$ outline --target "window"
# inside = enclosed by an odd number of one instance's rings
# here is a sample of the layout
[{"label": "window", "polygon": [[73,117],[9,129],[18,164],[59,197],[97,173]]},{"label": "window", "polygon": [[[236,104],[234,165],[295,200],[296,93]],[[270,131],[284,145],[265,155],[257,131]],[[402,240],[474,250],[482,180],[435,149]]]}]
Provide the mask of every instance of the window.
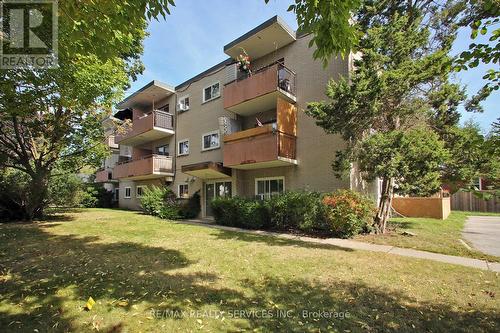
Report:
[{"label": "window", "polygon": [[129,187],[125,187],[125,193],[124,198],[131,198],[131,188]]},{"label": "window", "polygon": [[112,180],[113,179],[112,176],[112,172],[108,172],[108,180]]},{"label": "window", "polygon": [[216,98],[220,96],[220,84],[221,83],[217,82],[213,84],[205,88],[204,87],[203,96],[203,102],[206,102]]},{"label": "window", "polygon": [[146,186],[137,186],[136,189],[136,197],[138,198],[142,197],[142,196],[144,192],[144,187]]},{"label": "window", "polygon": [[158,155],[169,156],[169,145],[167,144],[165,145],[164,145],[156,147],[156,152]]},{"label": "window", "polygon": [[167,104],[159,108],[158,109],[158,110],[163,111],[168,113],[169,111],[169,104]]},{"label": "window", "polygon": [[208,150],[215,149],[220,147],[219,132],[219,130],[204,134],[202,137],[202,150]]},{"label": "window", "polygon": [[177,109],[179,112],[183,112],[189,110],[189,96],[185,96],[181,98],[180,98],[177,105]]},{"label": "window", "polygon": [[178,189],[178,194],[179,198],[188,198],[189,196],[188,184],[179,184]]},{"label": "window", "polygon": [[120,200],[119,199],[119,188],[116,188],[114,192],[114,196],[113,200],[116,201]]},{"label": "window", "polygon": [[231,197],[232,195],[232,183],[230,182],[216,182],[215,185],[215,196],[218,197]]},{"label": "window", "polygon": [[273,178],[265,178],[255,179],[255,194],[258,199],[264,199],[272,197],[280,194],[284,192],[284,177],[277,177]]},{"label": "window", "polygon": [[189,153],[189,140],[182,140],[178,142],[178,156],[188,155]]}]

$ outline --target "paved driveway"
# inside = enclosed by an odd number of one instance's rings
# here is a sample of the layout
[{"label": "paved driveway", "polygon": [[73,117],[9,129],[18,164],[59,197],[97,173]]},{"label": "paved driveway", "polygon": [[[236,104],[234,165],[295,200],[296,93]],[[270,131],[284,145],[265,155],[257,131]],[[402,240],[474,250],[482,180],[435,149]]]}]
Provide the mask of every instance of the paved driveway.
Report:
[{"label": "paved driveway", "polygon": [[500,216],[470,216],[466,222],[464,229],[462,233],[464,238],[473,245],[474,248],[486,254],[500,256]]}]

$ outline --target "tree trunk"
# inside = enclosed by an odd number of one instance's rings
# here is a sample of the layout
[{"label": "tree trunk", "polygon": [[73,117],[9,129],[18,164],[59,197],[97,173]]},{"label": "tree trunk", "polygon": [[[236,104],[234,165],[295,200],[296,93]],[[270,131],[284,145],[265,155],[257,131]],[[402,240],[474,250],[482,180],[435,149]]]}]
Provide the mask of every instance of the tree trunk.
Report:
[{"label": "tree trunk", "polygon": [[49,171],[43,170],[36,170],[35,175],[31,179],[29,186],[29,192],[27,195],[25,207],[25,219],[30,221],[34,219],[43,217],[44,207],[46,202],[48,191],[48,185]]},{"label": "tree trunk", "polygon": [[388,220],[392,203],[394,183],[394,178],[383,178],[382,182],[382,186],[381,197],[378,208],[377,213],[374,220],[374,224],[376,233],[385,233],[386,229],[387,220]]}]

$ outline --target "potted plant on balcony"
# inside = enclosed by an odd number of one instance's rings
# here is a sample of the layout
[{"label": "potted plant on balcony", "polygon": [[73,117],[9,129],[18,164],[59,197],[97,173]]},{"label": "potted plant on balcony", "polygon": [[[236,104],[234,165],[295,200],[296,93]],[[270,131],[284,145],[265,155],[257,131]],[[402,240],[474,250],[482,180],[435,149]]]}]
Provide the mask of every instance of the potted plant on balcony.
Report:
[{"label": "potted plant on balcony", "polygon": [[244,74],[246,77],[251,75],[250,58],[247,53],[243,48],[241,48],[242,52],[237,58],[237,66],[239,70],[239,72]]}]

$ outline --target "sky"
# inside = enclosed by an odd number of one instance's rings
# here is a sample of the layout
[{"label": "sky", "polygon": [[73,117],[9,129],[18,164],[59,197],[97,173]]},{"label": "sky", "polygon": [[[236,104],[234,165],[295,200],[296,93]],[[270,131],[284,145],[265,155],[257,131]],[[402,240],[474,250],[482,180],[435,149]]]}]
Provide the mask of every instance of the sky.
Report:
[{"label": "sky", "polygon": [[[183,82],[227,58],[223,51],[223,46],[275,15],[278,15],[285,20],[290,27],[297,29],[297,24],[294,14],[286,11],[292,0],[270,0],[267,6],[263,0],[175,0],[176,6],[171,8],[171,15],[150,23],[148,29],[149,36],[145,40],[142,60],[145,66],[145,71],[131,86],[127,95],[142,87],[154,79],[174,86]],[[492,122],[500,116],[500,94],[497,90],[483,103],[484,113],[469,113],[462,110],[462,123],[470,118],[479,123],[484,131],[488,130]],[[466,86],[468,95],[472,95],[484,85],[482,78],[487,69],[493,66],[481,65],[476,68],[455,74],[455,80]],[[452,52],[458,53],[468,48],[470,41],[468,31],[464,30],[459,33]]]}]

